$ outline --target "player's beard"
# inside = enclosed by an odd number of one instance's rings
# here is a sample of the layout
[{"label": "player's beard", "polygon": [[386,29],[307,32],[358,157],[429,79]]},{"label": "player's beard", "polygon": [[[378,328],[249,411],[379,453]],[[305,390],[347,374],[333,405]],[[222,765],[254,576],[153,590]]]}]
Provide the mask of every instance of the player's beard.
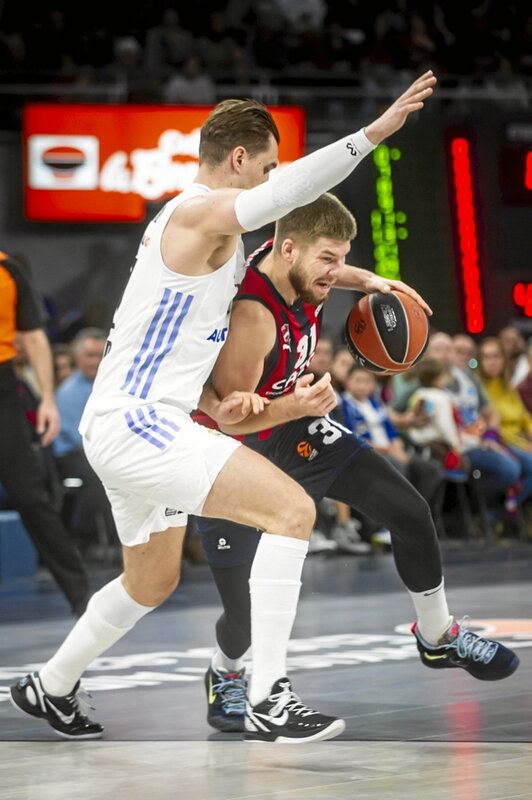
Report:
[{"label": "player's beard", "polygon": [[300,300],[307,304],[317,306],[323,303],[328,299],[328,295],[322,299],[317,297],[308,283],[308,279],[303,270],[300,269],[300,264],[296,262],[290,269],[288,273],[288,277],[292,286],[296,292]]}]

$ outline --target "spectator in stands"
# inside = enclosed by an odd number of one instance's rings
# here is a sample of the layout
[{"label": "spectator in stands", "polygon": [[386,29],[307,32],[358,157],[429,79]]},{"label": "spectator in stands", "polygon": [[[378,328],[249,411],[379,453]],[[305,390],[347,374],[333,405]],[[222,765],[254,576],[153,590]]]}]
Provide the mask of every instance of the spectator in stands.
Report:
[{"label": "spectator in stands", "polygon": [[[416,371],[420,386],[409,399],[410,407],[421,405],[425,414],[429,417],[429,424],[408,429],[408,438],[419,448],[428,448],[432,456],[440,461],[446,470],[458,469],[468,472],[471,464],[461,456],[467,447],[459,425],[459,419],[450,396],[446,389],[451,379],[451,375],[448,363],[442,359],[426,357],[417,365]],[[479,441],[479,435],[472,441],[476,445]]]},{"label": "spectator in stands", "polygon": [[297,33],[305,33],[309,31],[317,32],[321,30],[323,22],[327,12],[327,6],[324,0],[274,0],[274,4],[283,16],[286,25],[290,32]]},{"label": "spectator in stands", "polygon": [[197,42],[197,48],[198,54],[202,60],[209,75],[214,76],[219,80],[237,78],[245,80],[242,71],[246,62],[245,50],[238,45],[234,37],[229,33],[223,13],[213,11],[210,15],[208,28]]},{"label": "spectator in stands", "polygon": [[350,368],[356,363],[347,347],[341,347],[335,352],[330,369],[333,387],[340,394],[346,389],[345,384]]},{"label": "spectator in stands", "polygon": [[326,372],[330,372],[334,354],[334,344],[332,336],[328,333],[322,331],[316,343],[315,351],[309,364],[309,371],[314,374],[315,380],[319,380]]},{"label": "spectator in stands", "polygon": [[105,531],[112,544],[115,540],[115,528],[108,500],[100,480],[94,472],[85,455],[78,427],[82,414],[91,391],[104,350],[106,338],[105,332],[97,328],[85,328],[78,333],[72,344],[76,367],[72,375],[59,386],[56,397],[61,417],[61,430],[53,445],[60,475],[63,480],[76,478],[83,482],[77,496],[70,522],[70,526],[83,550],[95,545],[101,537],[101,532]]},{"label": "spectator in stands", "polygon": [[114,41],[114,60],[99,70],[98,79],[103,82],[115,84],[122,94],[122,97],[130,102],[141,101],[154,98],[156,94],[153,87],[153,79],[146,71],[142,62],[142,47],[138,39],[133,36],[119,36]]},{"label": "spectator in stands", "polygon": [[530,414],[532,412],[532,337],[527,344],[527,355],[529,367],[528,375],[517,385],[517,389],[525,406]]},{"label": "spectator in stands", "polygon": [[386,407],[376,396],[376,378],[373,373],[355,364],[349,371],[346,383],[346,389],[342,396],[341,401],[344,418],[347,427],[384,455],[416,488],[432,508],[434,503],[437,491],[442,479],[442,470],[436,462],[429,459],[425,459],[407,450],[403,441],[390,418]]},{"label": "spectator in stands", "polygon": [[162,90],[163,99],[165,103],[172,104],[208,105],[214,104],[215,99],[215,86],[213,80],[205,71],[199,56],[194,55],[187,58],[181,70],[176,74],[168,79]]},{"label": "spectator in stands", "polygon": [[183,65],[195,52],[195,40],[190,32],[181,27],[178,12],[173,8],[166,8],[162,13],[161,20],[159,24],[147,30],[146,34],[144,68],[157,77],[166,78]]},{"label": "spectator in stands", "polygon": [[500,339],[495,337],[487,337],[481,341],[479,348],[479,374],[485,389],[500,417],[500,439],[511,451],[520,465],[521,473],[519,479],[523,486],[517,495],[517,500],[521,502],[532,496],[532,416],[525,407],[517,390],[512,385],[509,377],[510,371],[504,349]]},{"label": "spectator in stands", "polygon": [[524,338],[519,329],[512,325],[508,325],[499,331],[498,336],[501,342],[507,361],[510,382],[514,387],[523,380],[529,372],[528,359],[526,353],[526,343]]},{"label": "spectator in stands", "polygon": [[73,354],[70,345],[63,343],[56,343],[52,348],[54,376],[54,384],[56,389],[60,385],[68,378],[72,375],[75,367],[75,363]]},{"label": "spectator in stands", "polygon": [[[500,422],[498,414],[476,374],[470,369],[470,364],[477,364],[477,348],[473,339],[465,334],[459,334],[453,337],[450,353],[451,381],[446,387],[460,416],[461,425],[466,431],[471,427],[476,436],[468,442],[467,454],[473,468],[480,470],[483,476],[482,489],[489,503],[496,509],[499,495],[512,488],[519,478],[519,468],[511,454],[500,443]],[[480,442],[475,438],[480,433],[481,437]]]},{"label": "spectator in stands", "polygon": [[57,434],[60,422],[53,392],[53,376],[51,350],[43,328],[43,316],[41,306],[34,293],[27,272],[18,263],[5,254],[0,254],[0,438],[0,479],[11,506],[18,511],[29,535],[33,541],[45,566],[49,569],[70,603],[73,613],[79,616],[83,613],[88,599],[88,579],[79,554],[62,522],[49,494],[46,475],[40,458],[32,443],[31,431],[18,396],[17,383],[13,365],[16,352],[14,340],[16,330],[19,330],[27,355],[40,387],[40,397],[35,414],[35,429],[42,446],[49,446]]}]

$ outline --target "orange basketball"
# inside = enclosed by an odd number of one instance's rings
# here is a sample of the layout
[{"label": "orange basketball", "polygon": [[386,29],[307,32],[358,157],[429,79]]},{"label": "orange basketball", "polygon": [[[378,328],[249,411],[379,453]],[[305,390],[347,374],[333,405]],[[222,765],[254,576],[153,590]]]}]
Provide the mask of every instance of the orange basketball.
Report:
[{"label": "orange basketball", "polygon": [[424,352],[428,343],[429,333],[428,318],[421,306],[408,295],[400,291],[395,290],[387,294],[376,292],[363,296],[351,310],[347,318],[345,328],[345,337],[347,346],[357,363],[369,370],[379,373],[397,373],[405,371],[419,360]]}]

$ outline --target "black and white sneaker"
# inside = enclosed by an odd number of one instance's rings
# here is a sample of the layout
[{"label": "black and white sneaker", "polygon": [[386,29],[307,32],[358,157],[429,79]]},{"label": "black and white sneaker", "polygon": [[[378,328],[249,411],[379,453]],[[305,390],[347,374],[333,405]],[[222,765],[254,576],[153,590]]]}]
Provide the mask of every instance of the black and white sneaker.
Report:
[{"label": "black and white sneaker", "polygon": [[477,635],[467,629],[468,617],[464,617],[461,623],[453,621],[436,645],[428,644],[420,634],[418,624],[414,623],[411,630],[415,637],[421,660],[425,666],[435,669],[452,668],[462,668],[477,679],[491,681],[503,679],[513,674],[519,665],[519,658],[514,652],[500,643]]},{"label": "black and white sneaker", "polygon": [[101,737],[104,730],[103,726],[90,720],[85,712],[88,708],[78,693],[80,686],[79,681],[69,695],[58,697],[47,694],[44,689],[37,672],[28,674],[11,687],[11,702],[19,710],[32,716],[45,719],[60,736],[70,739],[95,739]]},{"label": "black and white sneaker", "polygon": [[303,704],[300,699],[292,690],[289,678],[280,678],[273,686],[268,698],[253,708],[247,703],[245,721],[245,741],[252,741],[286,743],[300,743],[330,739],[342,733],[345,729],[345,723],[342,719],[324,715]]}]

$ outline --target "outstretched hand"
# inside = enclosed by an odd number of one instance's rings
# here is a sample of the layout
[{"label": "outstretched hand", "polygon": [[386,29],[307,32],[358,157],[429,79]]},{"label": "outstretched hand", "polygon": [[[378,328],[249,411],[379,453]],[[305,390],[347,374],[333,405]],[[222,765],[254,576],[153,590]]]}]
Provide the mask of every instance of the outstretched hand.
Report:
[{"label": "outstretched hand", "polygon": [[372,143],[376,145],[401,128],[411,112],[422,109],[425,101],[432,93],[437,80],[432,71],[429,70],[413,82],[409,88],[376,120],[369,125],[365,127],[365,134]]}]

